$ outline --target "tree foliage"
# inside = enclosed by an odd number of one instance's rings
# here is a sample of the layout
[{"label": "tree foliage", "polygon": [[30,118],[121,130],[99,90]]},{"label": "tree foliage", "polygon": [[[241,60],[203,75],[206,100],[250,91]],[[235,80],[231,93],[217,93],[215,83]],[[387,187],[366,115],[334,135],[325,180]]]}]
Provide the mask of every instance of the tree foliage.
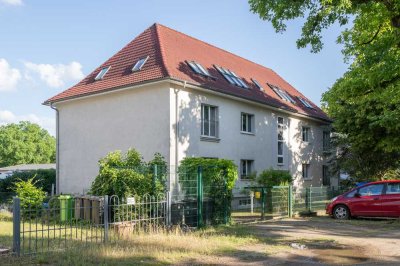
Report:
[{"label": "tree foliage", "polygon": [[346,61],[351,63],[348,70],[323,96],[323,107],[334,120],[334,129],[340,136],[337,143],[341,149],[338,164],[358,179],[384,178],[387,172],[399,167],[400,155],[400,0],[325,0],[313,1],[305,0],[295,1],[249,0],[251,10],[259,14],[262,19],[270,21],[277,31],[282,33],[286,28],[286,20],[305,17],[305,22],[302,29],[302,34],[297,43],[298,48],[310,45],[312,52],[319,52],[322,48],[321,32],[325,29],[336,23],[342,26],[348,24],[346,29],[338,37],[338,42],[344,45],[343,54]]},{"label": "tree foliage", "polygon": [[[143,159],[140,153],[134,149],[129,149],[126,154],[122,154],[121,151],[115,151],[110,153],[99,161],[100,170],[98,175],[93,182],[90,191],[91,194],[98,195],[116,195],[120,198],[125,198],[128,196],[142,196],[145,194],[156,194],[164,192],[165,188],[165,179],[166,163],[163,157],[158,153],[156,153],[153,160],[147,163]],[[157,177],[154,176],[155,172],[155,166],[159,169]]]},{"label": "tree foliage", "polygon": [[15,191],[17,195],[20,199],[21,208],[26,211],[26,210],[31,209],[40,209],[43,202],[46,196],[46,194],[42,189],[37,187],[36,184],[37,181],[34,181],[34,178],[31,178],[26,181],[22,181],[22,180],[16,183],[15,184]]},{"label": "tree foliage", "polygon": [[15,184],[20,181],[26,181],[30,179],[34,181],[36,186],[40,188],[46,192],[50,194],[51,190],[52,184],[55,184],[56,180],[56,173],[55,169],[41,169],[37,170],[19,172],[16,172],[10,176],[0,181],[0,192],[11,192],[14,190]]},{"label": "tree foliage", "polygon": [[17,124],[9,124],[0,126],[0,167],[21,164],[44,163],[50,163],[55,162],[56,145],[55,138],[50,135],[45,129],[43,129],[38,125],[26,121],[22,121]]},{"label": "tree foliage", "polygon": [[280,170],[276,170],[271,168],[263,171],[258,175],[257,180],[259,184],[265,186],[265,187],[282,186],[289,185],[292,181],[293,179],[289,172],[290,171]]}]

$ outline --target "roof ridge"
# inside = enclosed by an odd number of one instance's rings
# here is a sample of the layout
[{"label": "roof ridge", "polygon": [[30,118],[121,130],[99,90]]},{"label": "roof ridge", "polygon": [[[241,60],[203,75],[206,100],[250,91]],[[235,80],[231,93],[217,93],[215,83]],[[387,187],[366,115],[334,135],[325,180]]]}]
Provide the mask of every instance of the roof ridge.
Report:
[{"label": "roof ridge", "polygon": [[196,41],[200,42],[217,49],[223,52],[234,56],[244,60],[251,63],[259,66],[265,69],[267,69],[273,71],[271,68],[265,66],[260,64],[261,63],[257,63],[238,55],[226,50],[221,48],[217,46],[201,40],[197,38],[184,33],[159,23],[155,23],[155,25],[162,27],[167,29],[185,36]]},{"label": "roof ridge", "polygon": [[168,70],[168,65],[166,61],[165,51],[164,48],[163,43],[161,40],[159,29],[160,26],[164,26],[158,23],[154,23],[151,27],[153,27],[155,28],[155,32],[157,37],[157,44],[159,48],[160,52],[161,58],[162,67],[165,69],[166,75],[167,76],[171,76],[170,73],[169,68]]}]

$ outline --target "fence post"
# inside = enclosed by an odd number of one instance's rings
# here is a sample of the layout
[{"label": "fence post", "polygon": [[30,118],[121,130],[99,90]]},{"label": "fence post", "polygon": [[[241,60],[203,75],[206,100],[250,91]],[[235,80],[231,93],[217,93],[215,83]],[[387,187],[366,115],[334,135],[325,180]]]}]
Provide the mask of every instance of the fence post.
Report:
[{"label": "fence post", "polygon": [[261,219],[264,220],[265,218],[265,189],[263,186],[261,189]]},{"label": "fence post", "polygon": [[18,197],[14,197],[13,200],[13,253],[17,255],[18,256],[20,256],[20,200]]},{"label": "fence post", "polygon": [[288,217],[291,218],[293,217],[293,189],[292,185],[289,185],[288,190]]},{"label": "fence post", "polygon": [[106,243],[108,242],[108,238],[109,222],[109,204],[108,195],[105,195],[104,198],[104,207],[103,209],[104,215],[103,214],[104,219],[104,242]]},{"label": "fence post", "polygon": [[203,223],[203,217],[202,213],[203,205],[203,191],[202,172],[202,166],[198,166],[197,181],[197,225],[198,227],[202,227]]},{"label": "fence post", "polygon": [[228,208],[231,208],[227,205],[232,203],[228,202],[228,194],[227,177],[227,171],[225,168],[223,172],[224,178],[224,194],[225,192],[224,203],[225,207],[224,208],[224,224],[227,224],[228,222]]}]

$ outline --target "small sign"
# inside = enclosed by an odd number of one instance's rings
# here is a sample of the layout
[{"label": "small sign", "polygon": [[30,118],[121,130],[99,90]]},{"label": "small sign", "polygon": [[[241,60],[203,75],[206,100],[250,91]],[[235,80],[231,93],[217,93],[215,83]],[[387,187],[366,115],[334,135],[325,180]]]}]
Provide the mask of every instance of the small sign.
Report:
[{"label": "small sign", "polygon": [[127,205],[135,205],[135,198],[133,197],[127,197]]}]

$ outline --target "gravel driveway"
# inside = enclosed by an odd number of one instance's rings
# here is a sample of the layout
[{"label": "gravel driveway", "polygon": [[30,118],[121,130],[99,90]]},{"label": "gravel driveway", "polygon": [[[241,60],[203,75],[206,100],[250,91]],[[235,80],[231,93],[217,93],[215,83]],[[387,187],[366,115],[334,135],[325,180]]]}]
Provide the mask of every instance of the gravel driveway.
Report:
[{"label": "gravel driveway", "polygon": [[400,220],[379,220],[355,219],[347,221],[339,221],[326,217],[314,217],[308,218],[285,219],[269,221],[262,223],[248,225],[254,234],[266,239],[277,240],[286,243],[291,246],[290,252],[283,252],[275,254],[267,260],[256,264],[273,265],[328,265],[332,264],[341,265],[400,265]]}]

